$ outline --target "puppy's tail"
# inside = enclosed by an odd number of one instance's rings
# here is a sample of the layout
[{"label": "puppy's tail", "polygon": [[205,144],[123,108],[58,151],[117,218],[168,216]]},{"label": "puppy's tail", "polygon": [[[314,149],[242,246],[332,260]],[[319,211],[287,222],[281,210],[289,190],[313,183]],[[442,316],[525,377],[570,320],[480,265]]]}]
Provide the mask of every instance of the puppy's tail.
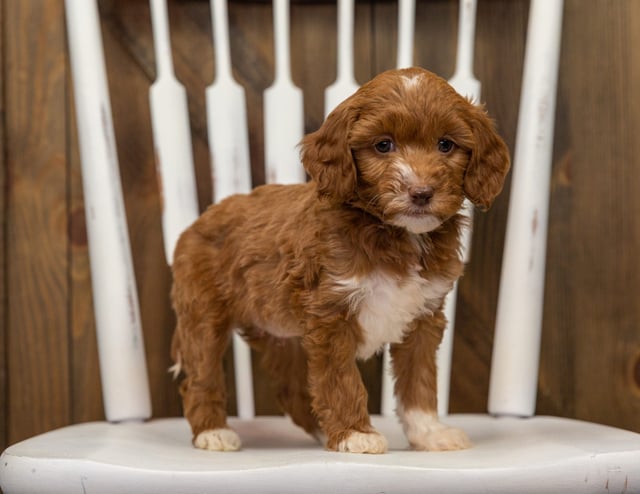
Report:
[{"label": "puppy's tail", "polygon": [[178,329],[177,328],[173,336],[171,348],[171,355],[174,362],[172,366],[168,368],[168,372],[172,375],[173,380],[176,380],[180,374],[182,370],[182,360],[180,350],[180,341]]},{"label": "puppy's tail", "polygon": [[172,375],[172,380],[176,380],[180,374],[182,370],[182,365],[180,356],[178,355],[176,361],[173,365],[168,368],[168,372]]}]

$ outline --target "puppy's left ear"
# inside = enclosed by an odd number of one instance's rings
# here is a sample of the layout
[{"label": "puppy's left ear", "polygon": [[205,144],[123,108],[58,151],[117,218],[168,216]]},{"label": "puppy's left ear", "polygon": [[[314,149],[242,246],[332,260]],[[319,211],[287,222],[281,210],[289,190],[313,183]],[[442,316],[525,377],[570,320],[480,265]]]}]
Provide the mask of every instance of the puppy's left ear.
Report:
[{"label": "puppy's left ear", "polygon": [[510,157],[508,148],[502,139],[496,132],[494,125],[483,109],[473,106],[467,114],[467,120],[472,130],[474,138],[474,143],[466,171],[463,185],[465,194],[473,204],[485,210],[489,208],[495,198],[501,191],[508,171],[510,167]]}]

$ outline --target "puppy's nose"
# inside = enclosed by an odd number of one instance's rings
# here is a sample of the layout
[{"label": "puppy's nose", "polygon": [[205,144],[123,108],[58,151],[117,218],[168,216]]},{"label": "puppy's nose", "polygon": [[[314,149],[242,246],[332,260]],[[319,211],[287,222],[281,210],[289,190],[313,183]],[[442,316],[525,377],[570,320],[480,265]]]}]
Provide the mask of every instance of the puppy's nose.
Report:
[{"label": "puppy's nose", "polygon": [[430,200],[434,196],[434,191],[432,187],[426,186],[410,186],[408,190],[409,195],[413,203],[418,206],[425,206]]}]

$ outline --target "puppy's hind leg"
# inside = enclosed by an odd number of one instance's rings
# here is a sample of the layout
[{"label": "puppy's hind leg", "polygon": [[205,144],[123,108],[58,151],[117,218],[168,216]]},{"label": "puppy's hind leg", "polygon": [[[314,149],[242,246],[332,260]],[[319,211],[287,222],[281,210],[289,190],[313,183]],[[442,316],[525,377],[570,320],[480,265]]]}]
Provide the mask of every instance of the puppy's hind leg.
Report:
[{"label": "puppy's hind leg", "polygon": [[312,412],[311,401],[308,386],[308,379],[307,358],[299,338],[279,338],[263,334],[259,336],[247,337],[248,343],[262,354],[261,364],[274,380],[277,391],[277,399],[284,412],[291,417],[293,422],[315,438],[322,442],[323,436],[316,417]]},{"label": "puppy's hind leg", "polygon": [[185,416],[189,422],[193,433],[193,444],[198,448],[217,451],[232,451],[240,448],[240,441],[236,433],[228,427],[226,420],[227,394],[224,377],[223,358],[229,342],[230,330],[223,324],[215,324],[209,317],[192,326],[188,322],[193,320],[190,315],[185,316],[178,311],[178,325],[174,339],[174,355],[186,376],[180,386]]}]

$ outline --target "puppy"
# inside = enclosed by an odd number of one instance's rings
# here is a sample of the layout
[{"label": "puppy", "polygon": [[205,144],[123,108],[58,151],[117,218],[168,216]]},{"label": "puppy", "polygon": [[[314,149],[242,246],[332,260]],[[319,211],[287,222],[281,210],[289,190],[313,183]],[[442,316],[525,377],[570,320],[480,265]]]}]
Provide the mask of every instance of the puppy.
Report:
[{"label": "puppy", "polygon": [[174,256],[172,297],[177,320],[171,355],[185,375],[180,387],[185,414],[191,426],[195,447],[213,450],[236,450],[241,440],[226,424],[226,395],[222,362],[233,328],[238,328],[252,347],[262,352],[264,365],[277,383],[279,403],[292,420],[313,436],[324,438],[328,450],[363,453],[383,453],[387,447],[386,439],[372,427],[367,410],[367,396],[355,360],[368,359],[390,342],[399,415],[410,444],[418,450],[453,450],[471,446],[465,432],[441,424],[437,419],[435,354],[444,331],[443,300],[463,271],[459,239],[464,220],[458,213],[466,196],[476,206],[487,209],[501,189],[509,166],[509,152],[484,111],[457,94],[444,80],[427,71],[415,68],[381,73],[333,110],[319,130],[305,137],[301,145],[302,162],[312,181],[301,185],[265,185],[246,195],[235,195],[208,209],[180,238]]}]

